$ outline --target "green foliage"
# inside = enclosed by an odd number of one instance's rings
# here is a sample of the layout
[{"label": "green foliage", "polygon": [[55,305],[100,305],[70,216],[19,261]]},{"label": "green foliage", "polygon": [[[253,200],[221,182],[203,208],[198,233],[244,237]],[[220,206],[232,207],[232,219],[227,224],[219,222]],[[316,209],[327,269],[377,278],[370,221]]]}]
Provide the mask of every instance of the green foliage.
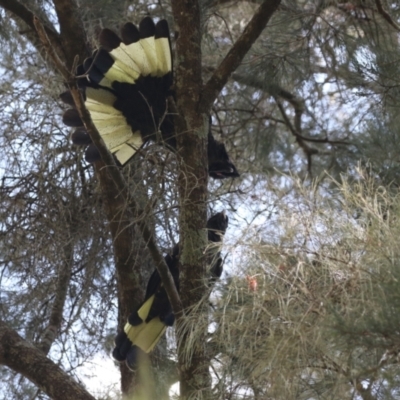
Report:
[{"label": "green foliage", "polygon": [[[364,171],[359,171],[358,181],[351,183],[347,180],[336,187],[336,198],[341,204],[328,203],[317,187],[309,191],[298,185],[294,193],[299,208],[281,206],[274,225],[280,227],[273,238],[260,234],[237,244],[244,262],[221,289],[212,318],[214,323],[211,345],[214,357],[215,378],[217,382],[218,398],[246,393],[246,398],[341,399],[369,395],[373,398],[395,398],[399,389],[398,372],[400,298],[400,245],[398,239],[400,231],[400,198],[387,188],[381,186]],[[249,278],[257,280],[257,288],[251,285]]]},{"label": "green foliage", "polygon": [[[223,251],[227,256],[224,278],[210,296],[198,305],[203,317],[194,319],[189,314],[182,329],[190,335],[188,359],[196,346],[209,346],[215,399],[394,399],[400,397],[399,364],[400,265],[399,132],[399,55],[398,31],[377,11],[375,0],[359,2],[286,0],[224,89],[213,107],[213,133],[226,144],[232,159],[243,174],[239,181],[210,182],[210,210],[226,209],[231,221]],[[24,24],[2,9],[0,23],[1,58],[0,103],[0,148],[2,153],[0,203],[1,295],[0,318],[37,346],[41,344],[49,323],[60,273],[66,271],[69,275],[61,324],[49,355],[72,375],[96,353],[109,353],[118,318],[113,250],[95,172],[82,160],[82,151],[69,144],[70,131],[60,121],[63,106],[57,96],[65,87]],[[160,247],[165,251],[177,242],[177,217],[179,206],[175,185],[178,168],[175,155],[154,145],[147,147],[144,156],[124,172],[133,196],[149,213],[144,217],[156,228]],[[223,58],[256,10],[257,3],[203,1],[203,70],[205,82]],[[146,14],[171,20],[170,5],[164,3],[84,0],[79,2],[88,42],[95,48],[99,29],[109,26],[117,31],[123,21],[138,21]],[[42,393],[9,370],[1,369],[1,391],[5,398],[45,398]],[[160,369],[169,385],[173,383],[168,372],[175,369],[175,338],[170,336],[159,360],[168,360]],[[23,1],[45,21],[58,25],[52,2]],[[154,266],[143,262],[140,243],[133,246],[143,270],[143,283]],[[386,2],[387,11],[396,24],[400,17],[400,9],[396,2]],[[210,327],[207,340],[198,333],[205,327]],[[257,291],[249,285],[249,279],[257,279]],[[296,133],[311,140],[301,141]]]}]

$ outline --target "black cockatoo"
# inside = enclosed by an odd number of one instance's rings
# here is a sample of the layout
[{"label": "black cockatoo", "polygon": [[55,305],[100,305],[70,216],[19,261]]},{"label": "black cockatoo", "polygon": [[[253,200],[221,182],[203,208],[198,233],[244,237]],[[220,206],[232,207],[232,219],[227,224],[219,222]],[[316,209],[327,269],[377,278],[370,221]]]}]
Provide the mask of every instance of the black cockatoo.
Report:
[{"label": "black cockatoo", "polygon": [[[118,163],[123,166],[131,159],[142,145],[149,140],[161,139],[168,147],[177,148],[174,133],[173,116],[168,113],[167,104],[167,97],[172,95],[171,86],[173,81],[171,48],[168,24],[165,20],[160,20],[156,25],[150,17],[146,17],[141,22],[138,28],[131,23],[125,24],[121,31],[122,39],[109,29],[102,30],[99,38],[101,47],[78,68],[79,84],[83,92],[86,106],[96,127],[110,152],[114,155]],[[216,179],[220,179],[239,176],[238,171],[230,160],[224,145],[213,138],[210,127],[208,142],[209,175]],[[72,142],[77,145],[87,146],[85,157],[89,163],[99,160],[100,156],[85,129],[76,109],[72,108],[64,113],[63,120],[66,125],[77,128],[72,135]],[[71,94],[67,91],[60,95],[65,103],[74,106]]]},{"label": "black cockatoo", "polygon": [[[133,370],[135,369],[141,352],[149,353],[156,345],[164,333],[167,327],[174,324],[175,317],[166,292],[162,284],[158,271],[156,269],[151,276],[148,283],[144,300],[137,310],[130,315],[123,331],[119,333],[115,339],[115,347],[113,351],[113,355],[114,359],[120,362],[125,361],[128,367]],[[228,218],[223,211],[211,217],[207,222],[208,236],[209,242],[214,243],[221,242],[228,225]],[[164,258],[168,266],[176,286],[179,292],[179,245],[176,245],[170,254]],[[211,267],[210,270],[210,280],[214,281],[222,275],[222,260],[220,256],[219,247],[214,245],[210,250]]]}]

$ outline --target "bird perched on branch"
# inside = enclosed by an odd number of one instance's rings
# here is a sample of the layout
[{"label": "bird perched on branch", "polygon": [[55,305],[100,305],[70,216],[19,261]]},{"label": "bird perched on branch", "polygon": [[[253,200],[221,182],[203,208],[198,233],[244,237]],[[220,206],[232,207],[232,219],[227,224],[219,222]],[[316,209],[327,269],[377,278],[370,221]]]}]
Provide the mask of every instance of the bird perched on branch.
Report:
[{"label": "bird perched on branch", "polygon": [[[175,150],[176,144],[173,116],[168,112],[167,98],[174,95],[171,89],[173,80],[171,51],[169,30],[167,21],[161,19],[156,25],[149,16],[140,21],[139,29],[131,23],[125,24],[121,31],[121,38],[109,29],[103,29],[99,38],[101,47],[77,69],[78,83],[82,90],[86,107],[108,150],[114,155],[117,162],[123,166],[132,158],[146,141],[160,141]],[[68,90],[59,96],[64,102],[74,107],[66,111],[63,116],[63,123],[76,129],[71,138],[75,145],[87,146],[85,157],[88,162],[94,162],[100,159],[99,153],[86,131],[72,98],[71,94]],[[210,129],[208,135],[208,143],[209,175],[216,179],[220,179],[239,176],[238,171],[230,160],[224,144],[215,140]]]},{"label": "bird perched on branch", "polygon": [[[113,355],[114,359],[120,362],[125,361],[128,367],[133,370],[136,369],[141,352],[148,353],[152,351],[164,333],[167,327],[173,325],[175,320],[171,305],[159,274],[156,269],[151,276],[148,283],[144,300],[137,310],[130,315],[123,331],[118,334],[115,339],[115,347],[113,351]],[[223,211],[211,217],[207,222],[208,236],[208,240],[212,246],[209,252],[210,266],[210,280],[214,281],[222,275],[222,261],[217,243],[221,242],[228,225],[228,218]],[[179,292],[179,244],[174,247],[171,253],[164,258]]]}]

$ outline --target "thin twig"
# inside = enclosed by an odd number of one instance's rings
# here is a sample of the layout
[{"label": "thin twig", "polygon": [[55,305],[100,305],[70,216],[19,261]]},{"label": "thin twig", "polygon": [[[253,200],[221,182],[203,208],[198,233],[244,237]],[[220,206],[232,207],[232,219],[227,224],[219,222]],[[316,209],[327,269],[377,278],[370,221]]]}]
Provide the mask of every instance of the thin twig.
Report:
[{"label": "thin twig", "polygon": [[297,142],[299,145],[303,150],[307,158],[308,167],[308,171],[311,175],[312,159],[312,155],[317,154],[320,152],[316,149],[309,146],[305,143],[304,138],[300,135],[296,129],[292,124],[286,113],[284,108],[279,100],[275,97],[275,100],[277,104],[283,118],[284,119],[287,126],[291,132],[295,137]]},{"label": "thin twig", "polygon": [[375,1],[378,11],[382,16],[392,27],[398,31],[400,31],[400,26],[393,20],[389,14],[383,7],[381,0],[375,0]]},{"label": "thin twig", "polygon": [[[128,203],[128,191],[126,183],[119,169],[116,165],[114,159],[105,146],[104,142],[92,121],[89,113],[85,106],[81,92],[77,85],[75,76],[70,72],[59,58],[53,48],[40,21],[35,16],[34,21],[35,27],[42,42],[53,62],[68,84],[77,109],[86,129],[97,148],[112,180],[116,187],[116,195],[122,198],[124,202]],[[140,219],[136,222],[140,230],[144,240],[147,245],[163,283],[175,314],[182,314],[182,309],[181,301],[172,277],[164,258],[159,250],[152,233],[143,219]],[[130,197],[129,202],[134,215],[140,215],[141,211],[134,200]]]},{"label": "thin twig", "polygon": [[229,77],[237,68],[250,49],[253,44],[260,35],[266,26],[268,22],[277,9],[282,0],[264,0],[244,30],[242,34],[225,57],[205,86],[203,92],[200,104],[200,110],[206,112],[210,109],[216,98],[228,80]]}]

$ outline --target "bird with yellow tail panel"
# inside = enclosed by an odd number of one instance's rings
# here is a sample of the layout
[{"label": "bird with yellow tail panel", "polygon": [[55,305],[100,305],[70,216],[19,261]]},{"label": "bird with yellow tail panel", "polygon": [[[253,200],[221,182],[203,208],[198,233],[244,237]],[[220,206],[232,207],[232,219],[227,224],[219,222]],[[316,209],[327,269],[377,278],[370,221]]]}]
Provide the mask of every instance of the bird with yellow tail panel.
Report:
[{"label": "bird with yellow tail panel", "polygon": [[[161,280],[159,273],[156,269],[151,276],[148,283],[144,300],[137,310],[130,315],[123,331],[118,334],[115,339],[115,347],[113,351],[113,355],[114,359],[120,362],[125,361],[127,365],[130,369],[135,370],[143,353],[148,353],[152,351],[169,326],[173,326],[175,319],[167,294]],[[220,254],[220,248],[217,244],[222,241],[224,235],[228,225],[228,218],[223,211],[212,216],[207,222],[208,236],[208,240],[212,246],[209,254],[211,268],[209,275],[211,283],[221,276],[222,272],[222,260]],[[170,254],[164,258],[172,276],[177,289],[179,292],[179,245],[176,245]]]},{"label": "bird with yellow tail panel", "polygon": [[[155,23],[149,16],[140,21],[139,27],[127,22],[121,30],[121,38],[110,29],[103,29],[99,38],[101,47],[77,69],[78,83],[82,90],[86,107],[108,150],[114,155],[117,162],[122,166],[126,165],[143,145],[150,140],[157,141],[157,134],[161,133],[162,143],[176,150],[176,140],[174,136],[174,125],[173,116],[168,112],[167,97],[175,95],[171,89],[173,80],[171,47],[168,23],[165,19]],[[60,98],[72,107],[63,114],[63,121],[66,125],[76,128],[71,137],[73,143],[79,146],[86,146],[85,159],[91,163],[100,159],[100,154],[87,133],[69,91],[62,93]],[[210,129],[208,135],[208,143],[209,175],[216,179],[220,179],[239,176],[237,169],[230,160],[224,144],[215,140]]]}]

